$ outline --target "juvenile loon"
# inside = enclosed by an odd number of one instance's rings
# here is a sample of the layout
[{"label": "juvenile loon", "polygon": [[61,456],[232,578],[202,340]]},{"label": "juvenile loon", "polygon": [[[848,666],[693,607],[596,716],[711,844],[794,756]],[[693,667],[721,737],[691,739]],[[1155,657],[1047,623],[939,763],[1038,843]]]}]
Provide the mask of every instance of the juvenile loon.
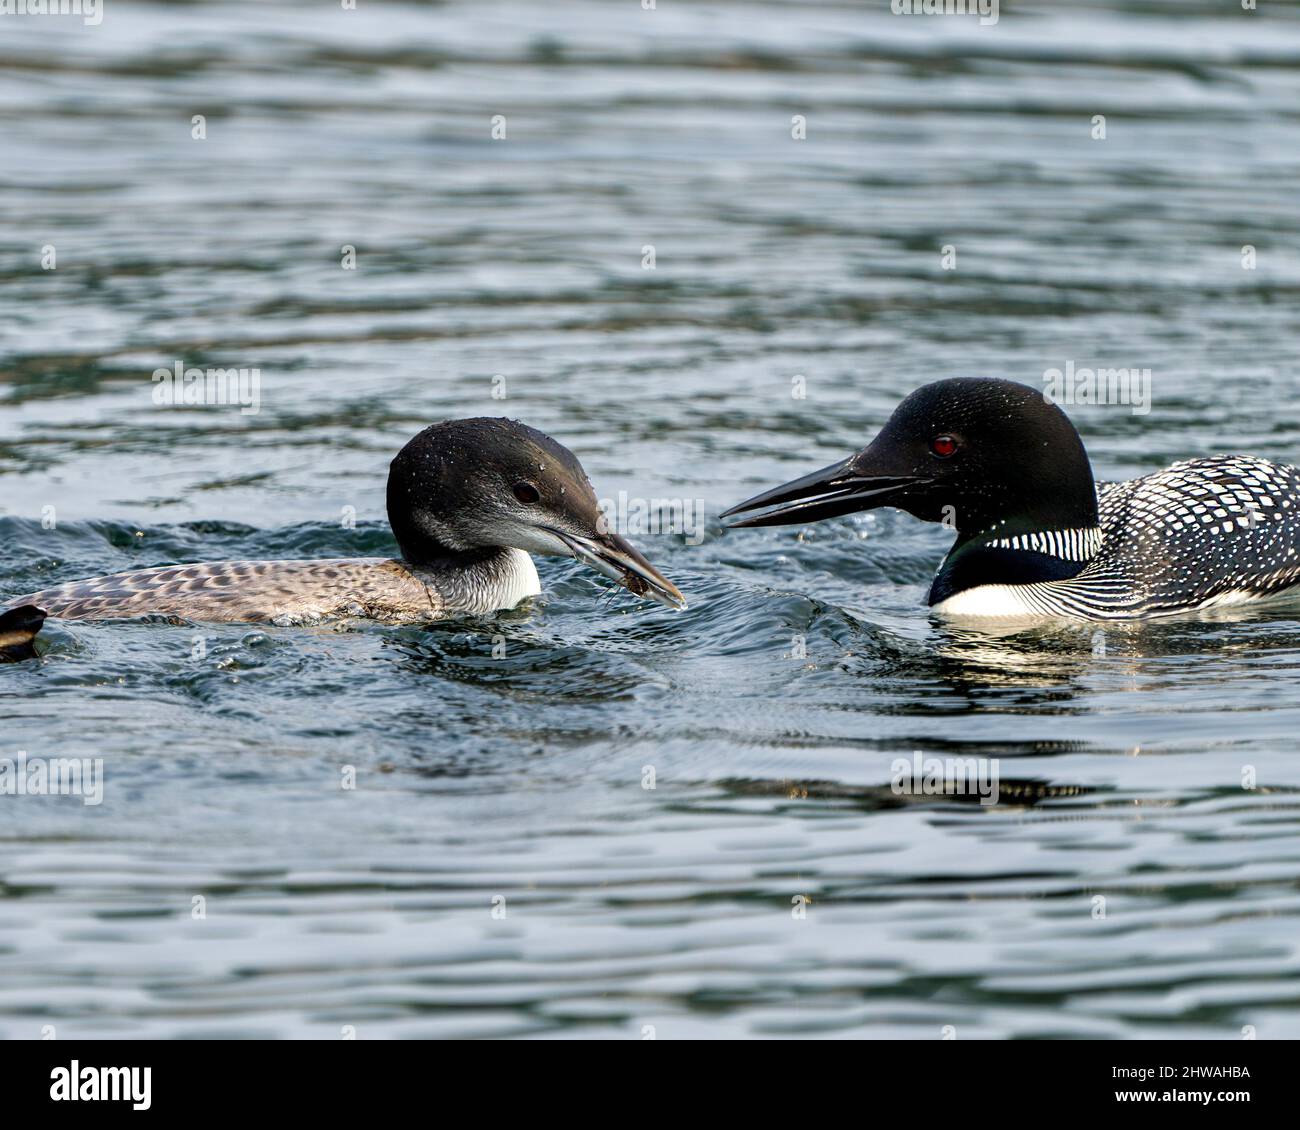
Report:
[{"label": "juvenile loon", "polygon": [[572,556],[635,593],[675,608],[686,607],[682,593],[624,538],[608,529],[591,486],[575,455],[545,434],[510,419],[476,418],[433,424],[410,440],[391,463],[387,487],[388,516],[402,557],[220,562],[174,565],[103,576],[53,587],[6,601],[11,611],[0,617],[0,637],[7,624],[15,631],[10,647],[23,648],[23,635],[42,613],[65,619],[114,619],[156,613],[200,621],[300,623],[344,615],[398,622],[432,620],[509,608],[542,590],[530,553]]},{"label": "juvenile loon", "polygon": [[1096,485],[1082,440],[1064,412],[1032,387],[1000,379],[949,379],[924,386],[903,400],[871,445],[846,460],[746,500],[722,516],[767,509],[733,526],[801,524],[887,505],[955,529],[956,540],[929,588],[929,604],[943,616],[1038,617],[1096,620],[1142,619],[1258,599],[1300,585],[1300,470],[1257,458],[1223,455],[1180,462],[1158,473],[1122,483]]}]

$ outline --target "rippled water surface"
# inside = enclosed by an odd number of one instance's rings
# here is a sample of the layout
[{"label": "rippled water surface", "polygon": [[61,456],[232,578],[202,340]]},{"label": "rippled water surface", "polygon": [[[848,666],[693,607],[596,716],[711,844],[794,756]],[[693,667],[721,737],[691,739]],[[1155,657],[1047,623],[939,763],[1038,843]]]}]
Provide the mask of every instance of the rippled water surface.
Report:
[{"label": "rippled water surface", "polygon": [[[752,1036],[995,1037],[1300,1036],[1300,609],[1292,606],[1122,628],[979,634],[933,623],[922,599],[946,536],[891,510],[799,529],[722,532],[716,513],[755,490],[825,464],[867,441],[903,394],[938,376],[986,374],[1032,382],[1067,362],[1151,368],[1153,409],[1072,408],[1100,476],[1117,479],[1218,450],[1300,459],[1294,346],[1300,331],[1300,17],[1281,3],[1003,4],[998,23],[894,15],[880,3],[580,3],[146,4],[109,1],[101,27],[49,16],[0,19],[0,594],[132,566],[226,557],[387,554],[383,478],[394,451],[428,421],[508,411],[574,448],[603,497],[701,499],[708,519],[702,545],[668,532],[637,539],[693,601],[683,615],[635,601],[569,561],[540,560],[545,597],[494,619],[419,627],[258,628],[154,623],[53,625],[41,660],[0,668],[6,755],[103,757],[105,801],[0,796],[0,1034],[88,1036],[602,1036]],[[260,368],[261,410],[154,407],[149,373],[176,363]],[[999,805],[891,792],[891,762],[915,753],[1001,759]]]}]

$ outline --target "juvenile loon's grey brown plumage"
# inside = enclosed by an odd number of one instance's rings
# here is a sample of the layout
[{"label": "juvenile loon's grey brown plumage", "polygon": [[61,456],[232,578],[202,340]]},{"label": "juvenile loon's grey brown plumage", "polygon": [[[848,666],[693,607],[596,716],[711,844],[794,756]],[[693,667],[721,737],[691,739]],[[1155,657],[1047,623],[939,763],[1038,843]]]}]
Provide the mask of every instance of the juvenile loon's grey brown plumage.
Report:
[{"label": "juvenile loon's grey brown plumage", "polygon": [[473,419],[434,424],[412,439],[391,463],[388,486],[388,515],[402,553],[402,559],[244,560],[172,565],[109,575],[59,585],[6,601],[10,607],[31,606],[62,619],[111,619],[157,614],[198,621],[301,623],[336,617],[362,617],[393,622],[426,621],[462,614],[482,614],[509,607],[541,590],[529,552],[573,556],[636,593],[675,607],[685,607],[681,593],[620,535],[608,531],[588,479],[573,453],[540,432],[509,420]]},{"label": "juvenile loon's grey brown plumage", "polygon": [[1094,620],[1141,619],[1260,599],[1300,587],[1300,469],[1237,454],[1190,460],[1129,482],[1096,486],[1083,442],[1063,411],[1036,389],[1001,379],[954,379],[926,385],[903,400],[872,444],[847,460],[751,498],[723,514],[767,510],[735,526],[792,525],[886,505],[953,527],[957,537],[930,587],[929,602],[936,612],[955,617],[1043,617]]},{"label": "juvenile loon's grey brown plumage", "polygon": [[204,621],[297,622],[348,615],[384,620],[412,620],[436,618],[445,612],[448,603],[438,589],[420,577],[424,571],[395,559],[229,561],[170,566],[126,572],[69,583],[19,597],[19,602],[39,606],[51,616],[64,619],[119,618],[151,613]]}]

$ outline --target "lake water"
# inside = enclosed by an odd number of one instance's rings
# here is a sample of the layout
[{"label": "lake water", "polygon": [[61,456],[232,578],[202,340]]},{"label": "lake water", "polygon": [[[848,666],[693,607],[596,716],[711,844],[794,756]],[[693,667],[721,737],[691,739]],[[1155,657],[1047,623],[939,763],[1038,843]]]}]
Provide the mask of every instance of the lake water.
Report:
[{"label": "lake water", "polygon": [[[268,628],[151,623],[51,625],[43,659],[0,668],[5,756],[103,758],[104,800],[0,796],[0,1036],[120,1037],[743,1036],[1242,1038],[1300,1037],[1300,607],[1096,630],[1065,626],[1001,636],[944,628],[923,604],[946,534],[891,510],[800,529],[721,531],[721,508],[861,447],[906,393],[940,376],[999,375],[1035,384],[1066,363],[1151,369],[1150,413],[1116,405],[1071,408],[1101,478],[1125,478],[1218,450],[1300,460],[1295,358],[1300,325],[1300,13],[1276,3],[1003,4],[995,27],[958,17],[893,16],[887,3],[520,3],[133,3],[108,1],[99,27],[67,17],[0,16],[0,594],[173,560],[390,553],[383,503],[387,461],[424,424],[451,416],[511,414],[576,451],[602,497],[699,500],[704,535],[632,534],[692,600],[685,614],[636,601],[570,561],[539,560],[545,597],[494,619],[416,627]],[[176,364],[260,369],[260,408],[154,406],[150,373]],[[1000,803],[895,793],[890,766],[914,755],[999,759]]]}]

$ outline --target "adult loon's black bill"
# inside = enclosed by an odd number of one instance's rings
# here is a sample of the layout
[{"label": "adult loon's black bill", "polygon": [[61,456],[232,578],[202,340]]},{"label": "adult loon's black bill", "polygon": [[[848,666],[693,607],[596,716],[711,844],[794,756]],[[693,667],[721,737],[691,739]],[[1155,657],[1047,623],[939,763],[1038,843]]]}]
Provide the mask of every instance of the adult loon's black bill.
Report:
[{"label": "adult loon's black bill", "polygon": [[923,386],[902,401],[871,444],[851,458],[755,496],[722,515],[762,511],[733,524],[738,527],[801,524],[881,506],[893,506],[923,520],[943,523],[957,535],[930,588],[928,602],[940,615],[1005,619],[1036,617],[1096,620],[1140,619],[1250,601],[1300,589],[1300,469],[1237,454],[1189,460],[1157,473],[1120,484],[1096,484],[1083,442],[1064,412],[1038,389],[999,379],[952,379]]},{"label": "adult loon's black bill", "polygon": [[889,504],[890,499],[924,481],[916,476],[875,472],[868,450],[780,486],[761,493],[723,512],[723,518],[749,511],[771,509],[764,513],[729,524],[731,528],[776,526],[812,522]]}]

